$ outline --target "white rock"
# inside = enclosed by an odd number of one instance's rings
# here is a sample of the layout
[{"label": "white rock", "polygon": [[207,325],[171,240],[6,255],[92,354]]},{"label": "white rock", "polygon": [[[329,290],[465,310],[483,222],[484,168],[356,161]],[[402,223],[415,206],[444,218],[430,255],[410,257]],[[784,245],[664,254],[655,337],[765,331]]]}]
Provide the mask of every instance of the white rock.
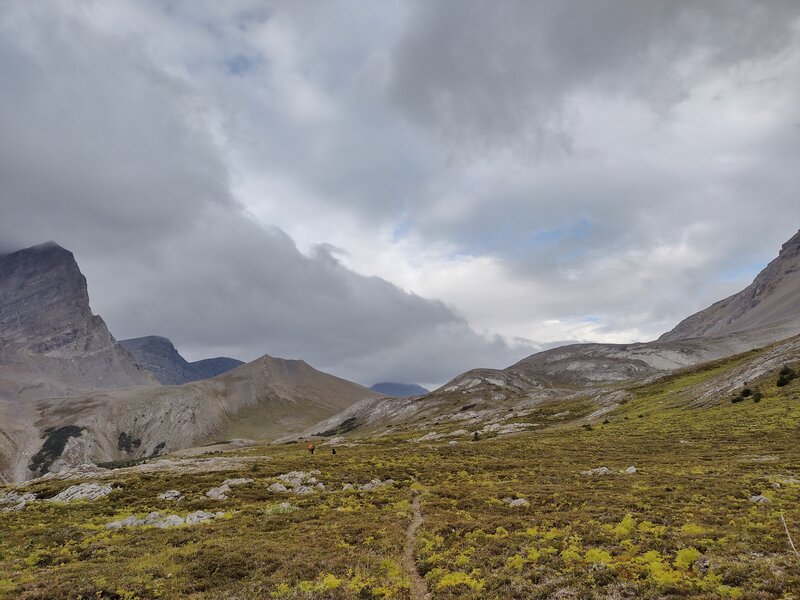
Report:
[{"label": "white rock", "polygon": [[597,476],[603,476],[611,474],[611,470],[606,467],[601,467],[593,469],[587,471],[583,471],[581,474],[588,477]]},{"label": "white rock", "polygon": [[180,491],[174,490],[168,490],[158,496],[159,499],[176,501],[182,499],[184,495]]},{"label": "white rock", "polygon": [[268,491],[274,493],[284,493],[288,491],[288,489],[282,484],[277,482],[272,484],[268,487]]},{"label": "white rock", "polygon": [[220,517],[225,514],[222,512],[212,513],[200,510],[195,512],[188,515],[185,520],[186,524],[190,525],[194,525],[200,523],[209,521]]},{"label": "white rock", "polygon": [[109,484],[102,485],[97,483],[82,483],[77,485],[71,486],[61,492],[48,500],[51,502],[57,502],[64,503],[83,500],[94,500],[106,496],[111,493],[113,487]]},{"label": "white rock", "polygon": [[21,510],[25,507],[27,503],[23,501],[15,505],[8,506],[4,508],[0,509],[0,512],[16,512]]},{"label": "white rock", "polygon": [[213,488],[206,492],[206,496],[212,499],[219,500],[223,500],[227,498],[226,493],[230,491],[230,486],[224,484],[216,488]]},{"label": "white rock", "polygon": [[23,493],[11,490],[0,494],[0,504],[17,504],[21,502],[25,503],[35,501],[36,499],[36,495],[32,493]]},{"label": "white rock", "polygon": [[509,505],[512,507],[526,507],[530,504],[527,500],[520,498],[509,501]]},{"label": "white rock", "polygon": [[162,520],[162,516],[160,512],[151,512],[145,517],[144,521],[144,525],[151,526],[155,525]]},{"label": "white rock", "polygon": [[253,479],[249,478],[235,478],[233,479],[226,479],[222,485],[232,486],[236,486],[248,484],[253,482]]},{"label": "white rock", "polygon": [[443,438],[447,436],[447,434],[434,432],[430,432],[420,437],[409,441],[417,443],[431,441],[436,441]]},{"label": "white rock", "polygon": [[637,468],[634,466],[629,466],[629,467],[623,470],[622,473],[630,475],[638,473],[637,472]]},{"label": "white rock", "polygon": [[177,515],[169,515],[165,517],[154,525],[159,528],[168,528],[180,526],[185,524],[184,519]]}]

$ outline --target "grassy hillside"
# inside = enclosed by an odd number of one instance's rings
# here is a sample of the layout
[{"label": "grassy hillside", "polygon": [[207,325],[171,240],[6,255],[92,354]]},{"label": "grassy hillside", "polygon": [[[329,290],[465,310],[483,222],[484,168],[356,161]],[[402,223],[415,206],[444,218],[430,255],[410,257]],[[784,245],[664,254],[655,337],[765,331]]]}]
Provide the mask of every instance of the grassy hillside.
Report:
[{"label": "grassy hillside", "polygon": [[[101,500],[65,505],[35,502],[18,512],[0,514],[0,598],[417,598],[403,554],[414,496],[418,496],[423,523],[411,539],[414,560],[433,598],[794,598],[800,589],[800,558],[792,553],[781,515],[796,543],[800,542],[800,378],[778,388],[778,369],[747,385],[761,396],[722,393],[708,406],[692,408],[697,396],[714,381],[724,381],[756,355],[750,354],[679,373],[633,390],[629,400],[591,427],[563,420],[564,405],[545,405],[527,418],[543,424],[536,432],[473,440],[467,435],[430,443],[410,443],[412,435],[363,440],[355,447],[340,447],[334,457],[325,445],[312,457],[301,444],[250,448],[225,457],[226,471],[145,472],[121,469],[111,480],[118,489]],[[225,517],[203,524],[166,529],[148,528],[104,529],[106,522],[156,510],[183,516],[198,509],[226,512]],[[280,473],[314,469],[328,490],[300,496],[269,492],[268,487]],[[230,477],[253,477],[253,483],[232,488],[226,500],[210,500],[204,492]],[[42,497],[49,497],[74,482],[48,481],[30,487]],[[341,490],[344,483],[363,484],[375,478],[396,482],[371,491]],[[167,488],[183,491],[185,499],[177,503],[157,499]],[[580,472],[607,466],[609,475],[584,477]],[[524,499],[528,505],[510,506],[508,499]],[[630,465],[638,469],[634,475],[620,473]],[[587,410],[576,401],[573,415]],[[761,494],[767,503],[750,501]]]}]

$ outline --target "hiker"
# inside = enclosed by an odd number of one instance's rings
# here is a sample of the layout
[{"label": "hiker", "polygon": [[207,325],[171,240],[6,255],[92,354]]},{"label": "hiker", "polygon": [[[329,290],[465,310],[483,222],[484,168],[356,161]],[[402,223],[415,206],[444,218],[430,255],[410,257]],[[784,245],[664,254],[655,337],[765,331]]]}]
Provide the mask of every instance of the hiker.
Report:
[{"label": "hiker", "polygon": [[315,451],[315,445],[310,441],[308,441],[307,446],[307,448],[310,454],[313,455]]}]

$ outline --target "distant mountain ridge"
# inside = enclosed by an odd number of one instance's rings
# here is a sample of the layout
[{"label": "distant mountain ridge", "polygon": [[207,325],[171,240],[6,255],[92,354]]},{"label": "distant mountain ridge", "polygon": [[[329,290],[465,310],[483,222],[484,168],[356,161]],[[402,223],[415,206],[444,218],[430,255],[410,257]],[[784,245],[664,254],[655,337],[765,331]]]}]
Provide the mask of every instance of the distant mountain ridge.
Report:
[{"label": "distant mountain ridge", "polygon": [[140,365],[154,375],[159,382],[165,385],[178,385],[190,382],[214,377],[244,364],[243,361],[226,357],[211,358],[193,362],[188,362],[183,358],[169,339],[161,336],[144,336],[144,337],[121,340],[119,343],[132,354]]},{"label": "distant mountain ridge", "polygon": [[394,397],[406,397],[422,395],[429,393],[429,390],[416,384],[399,383],[391,382],[381,382],[373,385],[370,389],[381,394]]}]

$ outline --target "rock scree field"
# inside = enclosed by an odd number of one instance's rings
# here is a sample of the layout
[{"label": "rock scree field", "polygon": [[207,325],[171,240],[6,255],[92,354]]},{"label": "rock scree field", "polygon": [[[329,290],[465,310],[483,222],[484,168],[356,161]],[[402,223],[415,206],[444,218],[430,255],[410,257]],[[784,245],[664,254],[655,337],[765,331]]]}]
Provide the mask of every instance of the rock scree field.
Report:
[{"label": "rock scree field", "polygon": [[[335,456],[324,441],[312,457],[302,443],[262,445],[184,458],[161,458],[116,471],[89,468],[51,474],[0,493],[0,597],[12,599],[167,598],[703,598],[790,599],[800,594],[800,561],[790,542],[800,542],[800,380],[784,377],[797,363],[769,371],[734,393],[720,393],[698,405],[694,400],[770,350],[765,349],[686,369],[626,389],[631,395],[619,406],[595,419],[586,418],[594,407],[587,401],[543,403],[525,419],[545,425],[536,431],[475,436],[467,433],[419,442],[420,433],[339,440]],[[111,492],[84,499],[70,487],[88,483]],[[458,424],[446,424],[436,432],[457,431]],[[47,501],[59,494],[72,502]]]}]

